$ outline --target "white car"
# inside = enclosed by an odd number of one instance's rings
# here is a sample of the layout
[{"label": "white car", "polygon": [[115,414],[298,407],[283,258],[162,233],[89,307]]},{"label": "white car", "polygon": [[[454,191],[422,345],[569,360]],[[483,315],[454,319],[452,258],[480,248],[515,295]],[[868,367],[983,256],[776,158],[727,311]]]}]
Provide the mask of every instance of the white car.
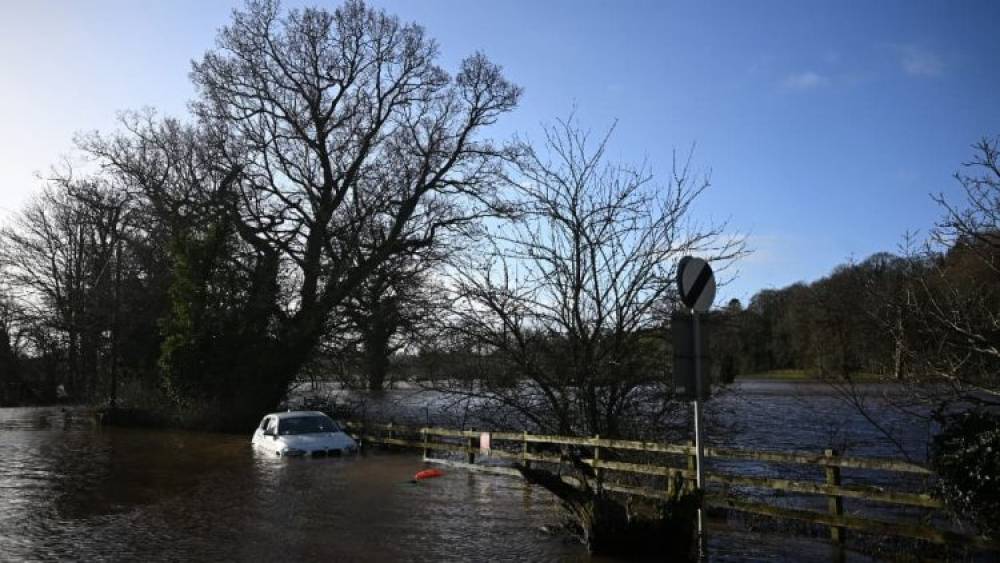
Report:
[{"label": "white car", "polygon": [[316,411],[290,411],[267,414],[256,429],[252,439],[252,445],[280,456],[308,456],[318,457],[356,452],[358,447],[355,441],[343,431],[339,425],[324,413]]}]

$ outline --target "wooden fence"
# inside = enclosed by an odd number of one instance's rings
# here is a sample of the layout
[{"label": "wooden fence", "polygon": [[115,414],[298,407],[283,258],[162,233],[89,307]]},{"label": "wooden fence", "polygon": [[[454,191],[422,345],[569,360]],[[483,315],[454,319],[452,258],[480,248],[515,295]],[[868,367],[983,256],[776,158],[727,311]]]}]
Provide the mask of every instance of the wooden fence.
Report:
[{"label": "wooden fence", "polygon": [[[827,497],[827,511],[792,508],[742,499],[732,495],[707,494],[707,506],[829,526],[832,541],[843,542],[846,528],[877,534],[914,538],[940,544],[951,543],[993,550],[1000,550],[1000,543],[990,538],[947,530],[920,522],[894,521],[844,514],[844,499],[860,499],[871,502],[923,508],[931,515],[944,507],[940,500],[926,493],[892,490],[885,487],[842,482],[841,469],[868,470],[930,477],[933,472],[922,466],[900,460],[846,457],[829,450],[815,454],[710,447],[705,449],[706,457],[713,459],[813,466],[823,469],[824,481],[812,481],[744,475],[729,472],[705,471],[705,480],[710,483]],[[611,492],[663,500],[673,497],[679,482],[692,489],[696,480],[694,445],[624,440],[530,434],[526,432],[489,432],[491,441],[489,458],[525,464],[563,464],[567,458],[556,453],[537,450],[570,447],[593,453],[582,461],[603,474],[602,487]],[[475,464],[482,431],[411,427],[389,424],[365,425],[349,422],[345,424],[355,437],[367,443],[421,449],[425,461],[518,477],[521,473],[511,466]],[[621,461],[607,458],[621,458],[638,452],[668,454],[686,461],[686,467]],[[651,487],[652,478],[642,484],[617,482],[607,477],[605,472],[667,478],[663,487]],[[432,452],[447,452],[461,455],[464,462],[432,457]]]}]

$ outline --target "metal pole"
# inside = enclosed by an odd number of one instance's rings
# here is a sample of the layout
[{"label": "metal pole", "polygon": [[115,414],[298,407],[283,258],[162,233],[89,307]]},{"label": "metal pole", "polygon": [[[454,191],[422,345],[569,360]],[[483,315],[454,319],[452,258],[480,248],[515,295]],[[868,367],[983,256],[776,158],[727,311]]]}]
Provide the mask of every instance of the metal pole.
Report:
[{"label": "metal pole", "polygon": [[[704,495],[704,466],[703,421],[701,399],[703,395],[703,378],[701,360],[702,353],[701,346],[699,313],[692,310],[692,321],[694,345],[694,363],[695,387],[694,412],[696,460],[696,486],[703,499]],[[697,516],[697,523],[700,558],[707,558],[707,532],[704,520],[704,510],[700,503]]]}]

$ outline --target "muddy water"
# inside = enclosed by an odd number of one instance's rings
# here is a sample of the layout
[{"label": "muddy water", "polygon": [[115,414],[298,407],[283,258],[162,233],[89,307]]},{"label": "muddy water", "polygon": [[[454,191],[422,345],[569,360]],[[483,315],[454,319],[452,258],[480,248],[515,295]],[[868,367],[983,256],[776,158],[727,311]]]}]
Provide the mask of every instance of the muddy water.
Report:
[{"label": "muddy water", "polygon": [[413,486],[407,480],[423,466],[415,455],[376,454],[336,459],[278,459],[255,452],[244,437],[216,434],[95,428],[83,412],[55,409],[0,409],[0,560],[197,560],[201,561],[390,560],[581,560],[587,557],[583,547],[540,529],[555,522],[553,498],[511,479],[458,472]]}]

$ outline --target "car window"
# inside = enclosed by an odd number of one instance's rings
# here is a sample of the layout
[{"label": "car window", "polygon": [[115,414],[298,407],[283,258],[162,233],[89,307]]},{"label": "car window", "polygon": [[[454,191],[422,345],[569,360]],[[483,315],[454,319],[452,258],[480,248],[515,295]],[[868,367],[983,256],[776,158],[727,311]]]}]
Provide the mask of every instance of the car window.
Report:
[{"label": "car window", "polygon": [[267,419],[265,430],[265,434],[266,433],[276,434],[276,430],[277,426],[276,422],[276,418],[271,417]]},{"label": "car window", "polygon": [[334,432],[340,431],[337,425],[329,418],[325,416],[308,415],[304,416],[284,418],[281,422],[279,429],[279,434],[283,435]]},{"label": "car window", "polygon": [[259,428],[263,430],[265,429],[269,419],[269,417],[264,417],[259,425]]}]

